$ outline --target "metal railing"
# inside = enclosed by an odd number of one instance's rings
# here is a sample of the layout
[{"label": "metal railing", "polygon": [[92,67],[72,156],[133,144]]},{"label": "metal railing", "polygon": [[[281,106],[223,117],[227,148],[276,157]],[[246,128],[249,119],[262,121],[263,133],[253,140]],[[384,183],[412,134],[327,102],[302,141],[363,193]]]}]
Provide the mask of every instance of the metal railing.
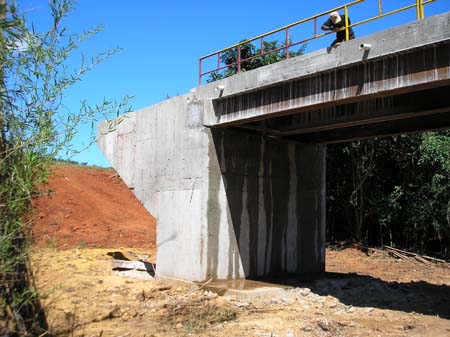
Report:
[{"label": "metal railing", "polygon": [[[236,68],[238,74],[242,69],[242,63],[284,50],[285,59],[289,58],[289,49],[294,46],[302,44],[325,36],[334,33],[332,32],[318,33],[317,19],[334,11],[344,10],[345,20],[345,27],[340,30],[345,30],[346,41],[349,39],[349,28],[360,25],[382,18],[404,11],[415,8],[417,21],[425,17],[424,9],[424,5],[428,4],[437,0],[410,0],[414,3],[403,7],[383,13],[383,0],[376,0],[378,3],[378,12],[376,16],[348,25],[349,12],[349,8],[367,0],[357,0],[346,4],[315,15],[277,29],[255,37],[250,39],[247,39],[239,43],[209,54],[199,58],[198,80],[198,84],[201,85],[203,76],[218,72],[225,69]],[[291,42],[290,37],[290,29],[308,22],[313,22],[313,32],[312,36],[295,42]],[[284,31],[285,40],[282,46],[274,49],[265,50],[264,45],[264,38],[283,31]],[[242,58],[242,47],[247,45],[259,39],[260,48],[257,54],[246,58]],[[228,64],[224,64],[221,59],[221,54],[232,51],[236,49],[237,56],[236,61]],[[202,68],[204,61],[216,57],[217,57],[217,67],[211,70],[205,71]]]}]

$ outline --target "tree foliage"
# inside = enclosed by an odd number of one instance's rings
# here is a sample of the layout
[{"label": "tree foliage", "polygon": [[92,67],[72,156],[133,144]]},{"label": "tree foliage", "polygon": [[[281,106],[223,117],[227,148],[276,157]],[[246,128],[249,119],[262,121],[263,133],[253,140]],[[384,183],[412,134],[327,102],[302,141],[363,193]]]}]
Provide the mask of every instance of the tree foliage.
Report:
[{"label": "tree foliage", "polygon": [[[80,126],[86,123],[92,127],[98,119],[117,115],[127,109],[128,97],[117,103],[106,100],[94,107],[89,106],[87,102],[82,102],[80,111],[70,111],[64,104],[64,94],[68,88],[81,81],[84,75],[105,59],[116,53],[118,49],[100,53],[89,59],[82,57],[78,70],[70,71],[67,66],[67,61],[83,41],[100,32],[100,26],[80,34],[69,34],[63,26],[63,20],[74,4],[69,0],[50,0],[49,4],[53,23],[49,31],[43,33],[36,31],[22,16],[13,2],[0,6],[0,63],[1,94],[0,99],[0,299],[0,335],[41,335],[47,327],[39,305],[39,298],[32,285],[32,276],[28,270],[27,250],[29,217],[26,212],[30,209],[30,200],[39,193],[37,186],[46,181],[51,167],[57,155],[63,151],[72,151],[71,144]],[[87,143],[94,141],[94,132],[91,132],[91,138]]]},{"label": "tree foliage", "polygon": [[[277,41],[263,41],[262,48],[258,48],[253,44],[244,40],[240,42],[240,49],[241,71],[246,71],[255,69],[259,67],[278,62],[286,59],[286,52],[285,43],[280,43]],[[212,72],[207,82],[212,82],[238,73],[238,48],[236,47],[227,50],[220,55],[220,61],[228,67],[223,71]],[[299,56],[303,54],[307,44],[303,44],[297,51],[289,51],[289,57]]]},{"label": "tree foliage", "polygon": [[449,256],[450,234],[450,132],[431,132],[415,135],[407,135],[341,144],[328,145],[327,179],[328,209],[328,239],[351,239],[372,244],[388,244],[425,252],[439,253],[443,256]]}]

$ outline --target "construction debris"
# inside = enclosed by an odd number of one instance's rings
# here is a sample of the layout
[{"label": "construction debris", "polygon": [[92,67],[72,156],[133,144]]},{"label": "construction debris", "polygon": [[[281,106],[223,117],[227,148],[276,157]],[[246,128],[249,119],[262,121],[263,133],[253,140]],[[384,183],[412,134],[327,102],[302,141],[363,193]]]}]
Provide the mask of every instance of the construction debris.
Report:
[{"label": "construction debris", "polygon": [[420,255],[416,253],[406,251],[396,248],[388,246],[385,246],[389,254],[411,263],[418,262],[416,261],[426,264],[431,264],[433,263],[442,264],[447,267],[449,267],[450,265],[447,261],[431,257],[424,255]]},{"label": "construction debris", "polygon": [[117,260],[113,260],[112,263],[113,270],[131,270],[146,271],[153,275],[155,274],[155,270],[153,265],[151,263],[140,261],[131,261]]}]

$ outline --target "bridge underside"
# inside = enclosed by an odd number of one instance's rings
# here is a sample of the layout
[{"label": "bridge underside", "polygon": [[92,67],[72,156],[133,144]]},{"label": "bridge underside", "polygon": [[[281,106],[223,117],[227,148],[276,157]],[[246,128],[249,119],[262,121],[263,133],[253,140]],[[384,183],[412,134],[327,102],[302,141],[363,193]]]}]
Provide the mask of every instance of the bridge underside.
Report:
[{"label": "bridge underside", "polygon": [[325,107],[309,111],[298,112],[288,116],[274,117],[270,119],[245,123],[234,126],[245,131],[270,137],[309,143],[331,143],[342,142],[407,133],[450,128],[450,85],[445,85],[437,88],[421,90],[414,92],[371,99],[366,101],[350,103]]},{"label": "bridge underside", "polygon": [[[358,62],[354,62],[342,67],[329,67],[317,73],[240,93],[214,99],[213,103],[216,120],[211,127],[236,127],[267,136],[303,142],[324,143],[338,142],[403,133],[446,128],[450,126],[450,104],[448,94],[450,90],[450,38],[389,54],[382,57],[378,56],[370,58],[370,51],[366,52]],[[355,58],[355,53],[350,53],[350,57]],[[344,48],[355,48],[350,45]]]}]

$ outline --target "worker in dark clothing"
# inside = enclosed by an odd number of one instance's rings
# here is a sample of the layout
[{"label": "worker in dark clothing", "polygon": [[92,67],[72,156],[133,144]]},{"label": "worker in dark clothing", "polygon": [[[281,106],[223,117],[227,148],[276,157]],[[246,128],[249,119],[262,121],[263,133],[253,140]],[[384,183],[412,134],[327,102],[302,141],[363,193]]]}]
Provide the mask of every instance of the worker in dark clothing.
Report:
[{"label": "worker in dark clothing", "polygon": [[[321,27],[321,29],[326,31],[330,30],[336,32],[336,38],[329,47],[335,47],[339,46],[342,42],[346,40],[346,32],[344,28],[346,22],[345,15],[341,15],[337,12],[331,12],[329,18]],[[349,29],[349,38],[350,40],[355,38],[355,35],[351,27]],[[351,25],[350,18],[348,18],[348,24]]]}]

